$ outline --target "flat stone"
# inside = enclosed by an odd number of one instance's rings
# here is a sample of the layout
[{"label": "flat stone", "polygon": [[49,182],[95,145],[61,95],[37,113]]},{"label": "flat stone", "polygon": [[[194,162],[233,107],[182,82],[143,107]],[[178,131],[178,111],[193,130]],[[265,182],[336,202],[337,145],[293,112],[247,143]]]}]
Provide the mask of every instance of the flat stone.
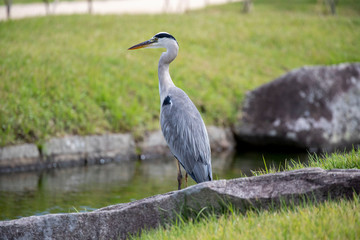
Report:
[{"label": "flat stone", "polygon": [[[44,143],[41,155],[36,145],[32,144],[27,144],[2,148],[0,150],[0,172],[10,172],[36,170],[49,168],[68,167],[89,164],[103,164],[109,162],[137,159],[136,148],[140,148],[141,159],[153,158],[162,158],[172,156],[167,144],[160,129],[159,131],[150,132],[145,135],[142,141],[135,145],[134,137],[130,134],[112,134],[89,136],[68,136],[61,138],[52,138]],[[209,126],[208,131],[212,152],[218,155],[234,149],[235,143],[233,136],[229,128],[221,128],[213,126]]]},{"label": "flat stone", "polygon": [[43,155],[48,161],[55,162],[77,161],[80,159],[90,162],[99,161],[107,161],[111,158],[111,161],[117,161],[135,159],[135,143],[131,134],[105,134],[107,135],[93,136],[70,136],[62,138],[52,138],[44,144],[43,151]]},{"label": "flat stone", "polygon": [[173,156],[164,138],[161,130],[156,130],[158,131],[147,132],[144,137],[142,141],[138,144],[141,154],[141,159],[151,158],[155,158],[169,156]]},{"label": "flat stone", "polygon": [[222,128],[214,126],[209,126],[207,128],[210,144],[211,149],[213,153],[220,153],[234,150],[236,143],[232,132],[230,128]]},{"label": "flat stone", "polygon": [[315,199],[319,202],[331,199],[347,198],[351,199],[354,193],[360,194],[360,170],[332,170],[326,171],[319,168],[309,168],[298,170],[271,174],[255,177],[241,178],[230,180],[220,180],[198,184],[179,191],[175,191],[132,202],[110,206],[91,212],[84,213],[54,214],[28,217],[9,221],[0,221],[0,236],[4,239],[117,239],[123,239],[132,234],[137,234],[146,229],[155,228],[167,223],[171,223],[177,216],[192,211],[196,214],[205,209],[221,212],[225,204],[229,204],[244,213],[250,208],[262,208],[275,207],[285,203],[301,203],[307,199]]},{"label": "flat stone", "polygon": [[3,167],[15,167],[19,166],[24,165],[34,164],[38,162],[40,158],[40,154],[38,148],[35,144],[23,144],[21,145],[17,145],[0,148],[0,168]]}]

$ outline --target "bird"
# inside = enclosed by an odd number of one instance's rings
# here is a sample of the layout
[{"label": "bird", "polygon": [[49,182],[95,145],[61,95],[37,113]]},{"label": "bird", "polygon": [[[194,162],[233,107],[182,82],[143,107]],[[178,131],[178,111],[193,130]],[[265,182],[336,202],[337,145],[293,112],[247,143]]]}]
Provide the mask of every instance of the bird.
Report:
[{"label": "bird", "polygon": [[166,32],[159,32],[150,39],[128,48],[128,50],[132,50],[144,48],[164,48],[167,50],[161,54],[158,65],[159,95],[160,93],[160,124],[163,135],[171,152],[177,160],[178,177],[177,175],[178,189],[181,190],[182,180],[182,174],[180,164],[186,171],[185,177],[186,187],[188,174],[197,183],[212,181],[211,154],[209,139],[206,127],[200,113],[194,104],[185,92],[176,86],[172,80],[169,71],[169,65],[177,57],[179,49],[179,45],[176,39],[170,34]]}]

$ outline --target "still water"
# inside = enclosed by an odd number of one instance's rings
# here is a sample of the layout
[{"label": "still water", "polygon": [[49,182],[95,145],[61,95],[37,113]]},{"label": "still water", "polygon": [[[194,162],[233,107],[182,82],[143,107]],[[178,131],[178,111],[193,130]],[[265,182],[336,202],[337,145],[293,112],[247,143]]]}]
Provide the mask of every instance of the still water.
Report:
[{"label": "still water", "polygon": [[[135,161],[59,169],[36,172],[32,172],[8,174],[0,174],[0,220],[7,220],[34,215],[41,215],[51,213],[64,213],[89,211],[110,205],[127,202],[170,191],[177,190],[177,172],[176,163],[173,158]],[[277,166],[291,159],[307,161],[307,153],[282,154],[249,152],[238,154],[229,154],[222,156],[212,156],[213,176],[215,180],[236,178],[244,174],[251,177],[251,170],[264,169],[264,158],[268,166],[272,165]],[[196,183],[189,178],[188,186]]]}]

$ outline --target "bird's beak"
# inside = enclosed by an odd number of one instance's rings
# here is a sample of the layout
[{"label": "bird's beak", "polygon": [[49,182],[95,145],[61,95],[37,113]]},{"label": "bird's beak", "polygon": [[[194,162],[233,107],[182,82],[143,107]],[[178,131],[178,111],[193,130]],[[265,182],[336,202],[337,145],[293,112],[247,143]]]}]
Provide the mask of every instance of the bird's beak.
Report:
[{"label": "bird's beak", "polygon": [[135,45],[127,49],[129,50],[133,50],[143,48],[145,48],[149,46],[155,42],[157,41],[155,39],[151,39],[146,41],[145,41],[141,43]]}]

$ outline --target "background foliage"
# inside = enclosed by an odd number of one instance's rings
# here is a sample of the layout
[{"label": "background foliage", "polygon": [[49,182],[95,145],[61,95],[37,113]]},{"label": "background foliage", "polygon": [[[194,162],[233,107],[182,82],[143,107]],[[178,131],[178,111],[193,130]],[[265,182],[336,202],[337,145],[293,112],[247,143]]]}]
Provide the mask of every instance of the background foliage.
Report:
[{"label": "background foliage", "polygon": [[223,125],[228,126],[236,122],[245,92],[270,81],[289,70],[306,65],[325,65],[360,61],[360,2],[354,0],[338,1],[337,16],[323,15],[323,6],[314,0],[266,1],[255,1],[254,10],[249,14],[241,14],[242,3],[231,3],[181,15],[140,15],[135,16],[93,15],[55,16],[0,22],[0,146],[25,142],[40,142],[49,137],[70,134],[97,134],[107,132],[120,132],[133,131],[138,138],[145,131],[159,128],[159,104],[157,70],[157,62],[162,50],[149,50],[127,51],[128,47],[151,37],[159,31],[167,31],[176,37],[180,45],[179,56],[169,68],[175,84],[185,90],[201,112],[207,124]]}]

